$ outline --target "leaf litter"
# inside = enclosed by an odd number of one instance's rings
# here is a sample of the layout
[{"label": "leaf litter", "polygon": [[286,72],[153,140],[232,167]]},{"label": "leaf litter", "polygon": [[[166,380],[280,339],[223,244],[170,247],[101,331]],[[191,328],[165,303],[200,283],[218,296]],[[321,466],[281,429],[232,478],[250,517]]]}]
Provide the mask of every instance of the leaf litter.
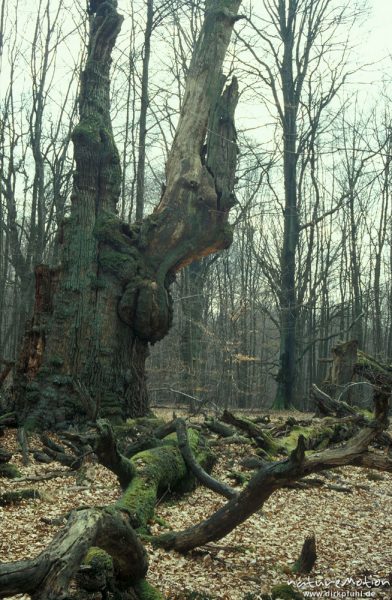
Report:
[{"label": "leaf litter", "polygon": [[[270,592],[272,587],[293,580],[295,587],[319,581],[317,589],[336,594],[346,592],[346,597],[391,598],[392,582],[392,547],[390,540],[392,525],[392,473],[379,473],[375,478],[369,470],[353,467],[343,467],[329,472],[335,483],[350,488],[351,493],[343,493],[322,487],[306,489],[282,489],[275,492],[259,511],[223,539],[183,555],[146,545],[150,559],[148,578],[169,600],[184,600],[193,597],[227,600],[257,599]],[[115,475],[100,465],[90,462],[85,469],[83,481],[77,483],[73,472],[58,463],[42,464],[33,461],[24,467],[14,430],[7,430],[1,441],[2,446],[13,453],[12,461],[26,478],[59,471],[62,476],[40,481],[0,479],[1,492],[31,488],[39,490],[40,498],[25,500],[13,505],[0,507],[0,561],[5,562],[34,557],[48,545],[72,509],[82,506],[102,506],[115,501],[122,494]],[[209,516],[226,501],[200,485],[190,494],[157,503],[156,518],[149,528],[154,535],[191,526]],[[232,471],[249,474],[241,465],[241,460],[252,452],[248,445],[235,445],[214,449],[219,459],[214,471],[215,476],[233,485],[228,475]],[[313,572],[308,576],[293,576],[288,568],[299,556],[305,537],[312,532],[316,535],[317,559]],[[369,589],[363,583],[373,578],[378,586]],[[30,445],[40,446],[39,438],[30,437]],[[12,598],[27,599],[27,595],[19,595]],[[376,580],[383,580],[384,587],[380,587]]]}]

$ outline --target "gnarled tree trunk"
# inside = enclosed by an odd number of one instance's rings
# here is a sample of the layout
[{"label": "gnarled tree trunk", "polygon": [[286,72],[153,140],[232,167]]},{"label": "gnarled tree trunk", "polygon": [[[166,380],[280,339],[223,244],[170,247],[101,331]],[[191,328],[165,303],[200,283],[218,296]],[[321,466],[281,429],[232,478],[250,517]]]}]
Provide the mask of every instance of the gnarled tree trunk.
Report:
[{"label": "gnarled tree trunk", "polygon": [[[231,231],[227,223],[228,213],[232,205],[237,148],[235,142],[234,114],[238,93],[235,79],[222,93],[221,68],[241,0],[208,0],[204,25],[191,62],[180,118],[166,170],[166,187],[159,204],[153,214],[131,227],[119,219],[116,213],[121,181],[120,159],[114,142],[110,117],[109,76],[112,50],[123,19],[117,12],[115,0],[90,2],[91,23],[87,61],[81,79],[80,102],[80,121],[73,133],[75,168],[71,213],[61,232],[61,264],[55,269],[42,266],[38,268],[35,309],[31,329],[27,334],[19,363],[16,390],[17,407],[27,425],[51,427],[71,421],[93,420],[99,415],[119,421],[128,416],[144,415],[148,409],[144,368],[149,345],[165,337],[171,324],[172,312],[169,287],[177,270],[193,261],[230,245]],[[214,132],[206,141],[207,123]]]}]

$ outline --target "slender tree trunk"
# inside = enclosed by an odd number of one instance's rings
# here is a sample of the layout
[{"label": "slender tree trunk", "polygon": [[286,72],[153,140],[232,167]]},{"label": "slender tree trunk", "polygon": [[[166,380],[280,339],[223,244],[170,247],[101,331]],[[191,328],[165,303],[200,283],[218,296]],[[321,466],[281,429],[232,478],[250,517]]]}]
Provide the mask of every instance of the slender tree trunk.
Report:
[{"label": "slender tree trunk", "polygon": [[361,288],[360,261],[358,243],[357,222],[357,218],[355,214],[354,206],[355,202],[354,193],[350,191],[349,199],[350,215],[350,258],[351,276],[353,291],[353,309],[352,316],[354,324],[352,330],[355,338],[358,342],[359,348],[363,347],[363,302]]},{"label": "slender tree trunk", "polygon": [[[297,150],[296,146],[297,130],[296,120],[298,111],[293,72],[293,51],[294,41],[292,25],[296,9],[294,4],[289,3],[288,23],[285,32],[283,61],[281,74],[284,103],[283,139],[284,157],[284,188],[285,198],[283,244],[281,255],[280,315],[280,365],[277,379],[278,385],[274,406],[276,408],[288,408],[294,404],[296,373],[296,328],[297,314],[296,291],[296,254],[299,237],[299,231],[297,197]],[[286,19],[286,15],[282,15],[282,19]]]},{"label": "slender tree trunk", "polygon": [[153,27],[153,0],[147,0],[147,17],[144,41],[144,50],[142,66],[142,79],[140,108],[138,160],[136,186],[136,220],[140,220],[143,218],[144,206],[145,161],[146,157],[146,136],[147,132],[146,127],[147,113],[149,101],[148,96],[149,66],[151,42],[151,38]]},{"label": "slender tree trunk", "polygon": [[374,352],[377,357],[381,355],[385,345],[383,338],[383,322],[381,292],[381,277],[383,253],[387,233],[388,219],[388,213],[390,198],[390,166],[391,158],[388,154],[384,167],[384,178],[382,190],[381,211],[379,225],[377,233],[377,244],[375,254],[374,277],[373,289],[374,291]]},{"label": "slender tree trunk", "polygon": [[[389,305],[388,316],[389,326],[386,338],[387,338],[387,343],[386,354],[389,359],[392,359],[392,278],[391,275],[388,284],[387,297],[389,298],[388,307]],[[389,268],[391,274],[392,272],[392,243],[390,247],[389,258]],[[392,222],[391,220],[390,229],[390,234],[392,239]]]}]

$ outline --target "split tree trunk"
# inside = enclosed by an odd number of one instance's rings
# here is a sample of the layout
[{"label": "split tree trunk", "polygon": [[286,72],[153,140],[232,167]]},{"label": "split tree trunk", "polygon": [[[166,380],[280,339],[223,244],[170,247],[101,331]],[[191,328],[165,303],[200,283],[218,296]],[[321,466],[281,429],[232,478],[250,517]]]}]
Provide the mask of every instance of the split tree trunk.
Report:
[{"label": "split tree trunk", "polygon": [[[180,118],[166,170],[166,188],[155,212],[140,223],[130,226],[119,219],[116,212],[121,183],[120,159],[114,142],[110,117],[110,78],[111,53],[123,19],[116,11],[116,0],[95,0],[90,3],[90,34],[87,60],[82,74],[79,106],[80,120],[73,133],[75,168],[71,213],[61,232],[61,264],[56,270],[41,265],[36,272],[36,299],[32,325],[26,336],[17,371],[16,398],[17,409],[27,427],[54,427],[77,421],[95,420],[99,414],[117,422],[127,417],[146,414],[148,408],[145,377],[145,360],[148,354],[148,345],[165,337],[171,325],[172,311],[169,287],[178,269],[231,244],[232,234],[227,222],[229,211],[234,202],[233,192],[237,151],[235,140],[234,111],[239,96],[235,79],[221,95],[221,69],[241,0],[208,0],[204,25],[191,62]],[[206,159],[204,149],[208,122],[215,135],[208,136]]]},{"label": "split tree trunk", "polygon": [[330,371],[327,378],[323,383],[324,389],[342,405],[342,399],[351,404],[353,397],[358,398],[358,390],[357,385],[364,383],[372,385],[374,389],[374,393],[383,395],[390,396],[392,385],[392,366],[384,363],[373,357],[358,349],[358,343],[355,339],[350,341],[337,344],[332,350],[332,359]]}]

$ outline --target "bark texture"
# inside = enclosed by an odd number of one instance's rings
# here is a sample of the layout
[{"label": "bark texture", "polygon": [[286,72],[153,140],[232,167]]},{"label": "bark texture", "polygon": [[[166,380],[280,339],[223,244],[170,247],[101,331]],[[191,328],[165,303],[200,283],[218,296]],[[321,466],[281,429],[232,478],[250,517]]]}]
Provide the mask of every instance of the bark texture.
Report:
[{"label": "bark texture", "polygon": [[[323,385],[328,394],[337,399],[331,401],[347,414],[357,412],[350,405],[356,393],[356,386],[365,383],[373,387],[373,394],[390,397],[392,388],[392,367],[359,349],[357,340],[350,341],[337,344],[332,350],[332,360],[329,375]],[[313,394],[317,390],[315,396],[317,400],[319,409],[323,411],[320,391],[313,386]],[[330,414],[332,407],[330,400],[325,404],[326,414]],[[343,397],[346,402],[342,401]]]},{"label": "bark texture", "polygon": [[143,578],[148,570],[147,556],[143,546],[124,516],[107,510],[97,509],[83,509],[72,513],[65,528],[58,533],[45,551],[33,559],[0,565],[0,598],[5,598],[13,594],[24,593],[30,594],[33,600],[58,600],[67,596],[70,580],[83,560],[91,546],[98,546],[106,551],[113,558],[117,579],[129,586]]},{"label": "bark texture", "polygon": [[[151,597],[159,599],[159,594],[151,590],[144,578],[147,568],[146,557],[137,533],[145,533],[146,526],[153,515],[156,502],[167,492],[189,483],[187,464],[207,483],[206,474],[199,467],[205,463],[209,451],[201,442],[199,431],[190,428],[187,432],[183,422],[179,420],[169,425],[171,429],[175,423],[178,435],[170,434],[163,439],[160,447],[142,451],[128,460],[119,452],[113,431],[108,422],[99,421],[94,446],[100,461],[117,474],[123,489],[123,495],[113,506],[103,508],[81,509],[73,513],[64,530],[57,535],[50,546],[39,556],[30,560],[0,565],[0,597],[22,592],[31,594],[34,600],[69,598],[68,585],[73,576],[90,591],[119,590],[118,598],[138,600]],[[392,471],[392,462],[387,456],[374,453],[367,448],[388,425],[388,402],[385,396],[376,395],[374,420],[365,422],[363,428],[344,445],[306,454],[307,440],[300,433],[288,458],[263,464],[247,485],[207,519],[184,531],[168,533],[152,540],[165,548],[186,552],[197,546],[220,539],[258,510],[277,489],[288,486],[312,473],[349,464]],[[315,557],[313,544],[306,556],[302,556],[302,570],[307,571]],[[216,480],[207,482],[216,488]],[[78,570],[82,559],[84,564],[82,571]],[[351,415],[340,420],[352,419]]]},{"label": "bark texture", "polygon": [[[123,19],[116,11],[116,0],[96,0],[90,3],[90,33],[87,60],[82,74],[79,106],[80,120],[72,135],[76,168],[74,176],[71,216],[63,225],[60,237],[62,262],[56,269],[40,266],[36,273],[37,287],[33,320],[27,334],[19,363],[15,397],[18,411],[27,427],[63,426],[76,421],[94,420],[100,415],[115,421],[146,414],[148,407],[145,379],[145,364],[149,343],[155,343],[166,335],[172,323],[172,305],[169,288],[179,268],[231,244],[231,230],[227,223],[229,209],[234,203],[233,191],[237,153],[234,113],[238,98],[237,83],[235,79],[223,90],[222,65],[241,0],[207,1],[205,21],[191,62],[180,119],[166,169],[166,188],[154,214],[131,226],[117,218],[116,208],[121,186],[120,159],[114,142],[110,116],[110,75],[111,53]],[[207,123],[214,133],[207,136]]]}]

